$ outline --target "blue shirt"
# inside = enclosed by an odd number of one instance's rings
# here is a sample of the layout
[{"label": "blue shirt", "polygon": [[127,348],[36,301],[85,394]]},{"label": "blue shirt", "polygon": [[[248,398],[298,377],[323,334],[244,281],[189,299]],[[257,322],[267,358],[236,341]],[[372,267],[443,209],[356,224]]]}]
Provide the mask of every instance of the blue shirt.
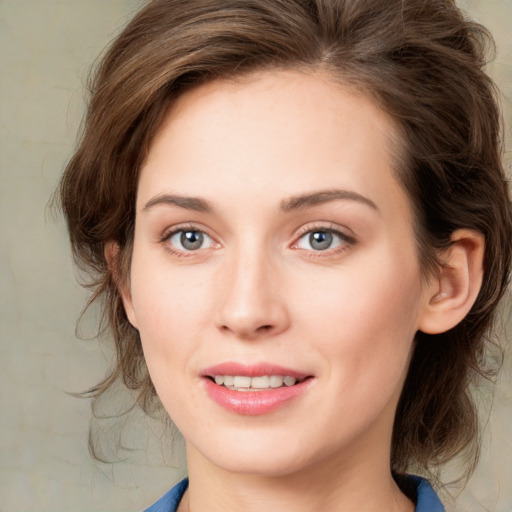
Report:
[{"label": "blue shirt", "polygon": [[[415,488],[416,494],[416,503],[415,512],[446,512],[436,493],[432,488],[428,481],[418,476],[408,476],[407,479]],[[188,479],[184,479],[169,491],[160,499],[154,504],[145,510],[145,512],[176,512],[178,505],[188,486]]]}]

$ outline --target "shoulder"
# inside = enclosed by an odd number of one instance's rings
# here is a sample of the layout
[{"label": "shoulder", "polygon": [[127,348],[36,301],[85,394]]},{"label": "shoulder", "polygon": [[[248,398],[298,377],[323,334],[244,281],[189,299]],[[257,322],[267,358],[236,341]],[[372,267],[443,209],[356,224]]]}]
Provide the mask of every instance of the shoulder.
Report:
[{"label": "shoulder", "polygon": [[176,512],[179,503],[185,492],[188,487],[188,479],[186,478],[180,482],[176,485],[161,498],[155,503],[143,512]]}]

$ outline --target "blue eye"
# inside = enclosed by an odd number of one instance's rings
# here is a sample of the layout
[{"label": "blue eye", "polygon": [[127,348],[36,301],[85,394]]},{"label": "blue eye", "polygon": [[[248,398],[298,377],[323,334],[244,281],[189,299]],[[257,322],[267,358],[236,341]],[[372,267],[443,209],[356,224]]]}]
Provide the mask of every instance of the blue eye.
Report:
[{"label": "blue eye", "polygon": [[330,230],[314,230],[306,233],[297,241],[297,248],[316,251],[324,251],[336,248],[348,242],[347,238],[340,233]]},{"label": "blue eye", "polygon": [[211,247],[214,241],[208,235],[201,231],[197,230],[178,230],[169,237],[170,244],[179,250],[184,251],[194,251]]}]

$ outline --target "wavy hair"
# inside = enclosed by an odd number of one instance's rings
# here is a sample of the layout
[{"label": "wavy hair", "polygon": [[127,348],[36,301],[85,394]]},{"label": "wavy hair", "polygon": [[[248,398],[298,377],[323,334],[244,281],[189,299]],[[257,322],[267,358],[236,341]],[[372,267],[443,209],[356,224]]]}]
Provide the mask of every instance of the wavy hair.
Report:
[{"label": "wavy hair", "polygon": [[[450,245],[451,234],[460,227],[475,230],[485,235],[484,282],[472,310],[461,323],[446,333],[435,335],[417,333],[415,350],[396,414],[392,443],[392,468],[399,473],[413,466],[430,468],[465,450],[475,461],[478,453],[476,410],[468,390],[477,377],[490,374],[485,355],[498,302],[507,288],[511,263],[512,217],[510,199],[501,158],[500,115],[494,85],[484,71],[487,47],[493,48],[492,38],[484,28],[466,19],[452,0],[186,0],[155,0],[148,2],[114,41],[101,61],[91,85],[91,95],[80,142],[65,171],[58,191],[66,219],[75,261],[90,277],[91,301],[100,299],[115,345],[117,357],[111,372],[89,394],[97,399],[118,380],[136,392],[140,406],[148,412],[158,400],[144,361],[139,333],[128,323],[114,275],[128,276],[134,232],[135,202],[139,170],[169,105],[185,91],[201,83],[221,78],[234,78],[254,71],[296,68],[327,71],[333,79],[368,94],[394,121],[401,136],[397,174],[413,204],[419,260],[426,274],[438,268],[437,253]],[[114,240],[120,247],[117,269],[109,268],[105,256],[105,244]]]}]

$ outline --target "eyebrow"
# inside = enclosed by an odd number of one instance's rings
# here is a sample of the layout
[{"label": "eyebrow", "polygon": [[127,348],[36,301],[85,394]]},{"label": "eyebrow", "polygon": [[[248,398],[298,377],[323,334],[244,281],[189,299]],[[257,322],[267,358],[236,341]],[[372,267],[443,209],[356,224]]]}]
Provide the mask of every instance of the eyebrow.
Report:
[{"label": "eyebrow", "polygon": [[202,198],[186,196],[163,194],[150,199],[145,205],[142,211],[146,211],[158,205],[175,205],[184,209],[208,213],[212,212],[213,208],[209,202]]},{"label": "eyebrow", "polygon": [[298,209],[317,205],[336,200],[346,200],[355,201],[366,205],[379,212],[379,210],[376,204],[370,199],[356,192],[342,189],[329,189],[301,195],[294,196],[281,202],[281,209],[285,212],[287,212]]},{"label": "eyebrow", "polygon": [[[378,207],[372,200],[356,192],[342,189],[328,189],[290,197],[280,203],[280,209],[285,212],[313,206],[336,200],[349,200],[358,202],[367,205],[378,212]],[[144,212],[158,205],[174,205],[189,210],[206,213],[213,213],[213,207],[210,202],[204,199],[197,197],[165,194],[161,194],[149,200],[143,208]]]}]

